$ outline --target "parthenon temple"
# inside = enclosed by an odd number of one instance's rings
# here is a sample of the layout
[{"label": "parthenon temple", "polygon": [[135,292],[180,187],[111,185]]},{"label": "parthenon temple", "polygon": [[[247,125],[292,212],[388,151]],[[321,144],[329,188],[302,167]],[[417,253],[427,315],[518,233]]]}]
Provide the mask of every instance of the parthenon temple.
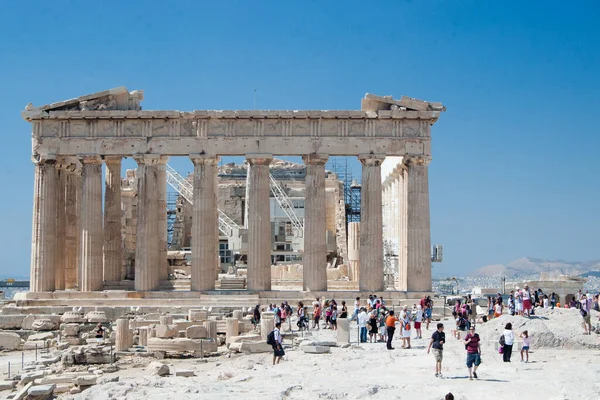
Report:
[{"label": "parthenon temple", "polygon": [[[294,261],[301,265],[301,287],[298,292],[322,293],[338,289],[328,278],[328,268],[343,263],[348,284],[342,288],[348,293],[376,293],[386,290],[408,296],[431,291],[431,254],[428,169],[431,156],[431,127],[445,109],[443,105],[402,96],[400,100],[367,94],[362,100],[360,110],[238,110],[152,111],[142,110],[143,91],[130,91],[122,87],[38,107],[29,104],[21,116],[32,125],[32,147],[35,172],[30,287],[28,298],[59,298],[117,292],[140,299],[161,291],[177,297],[181,292],[164,286],[171,273],[168,258],[169,242],[189,240],[189,284],[183,292],[197,295],[232,294],[221,286],[218,277],[223,260],[219,245],[240,250],[231,262],[245,279],[245,293],[271,294],[277,289],[273,283],[273,265],[290,249],[272,244],[285,241],[277,235],[288,237],[300,251]],[[341,223],[338,213],[344,213],[343,189],[335,173],[326,168],[327,161],[336,156],[357,157],[361,164],[360,222]],[[167,227],[167,180],[174,179],[187,201],[184,206],[189,212],[182,238]],[[302,156],[303,165],[290,163],[285,167],[298,169],[300,178],[282,183],[274,172],[275,156]],[[394,243],[396,266],[395,282],[386,285],[384,242]],[[170,157],[189,157],[194,172],[188,177],[177,177],[168,164]],[[245,156],[245,164],[228,166],[241,176],[227,175],[219,161],[224,156]],[[121,177],[123,158],[134,158],[138,168]],[[278,212],[286,222],[279,227],[273,220]],[[302,212],[294,214],[295,192]]]}]

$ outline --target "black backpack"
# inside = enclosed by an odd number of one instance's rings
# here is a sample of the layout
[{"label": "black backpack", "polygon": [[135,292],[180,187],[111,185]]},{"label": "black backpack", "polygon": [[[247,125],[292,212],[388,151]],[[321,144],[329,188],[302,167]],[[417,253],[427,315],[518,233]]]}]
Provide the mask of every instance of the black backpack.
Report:
[{"label": "black backpack", "polygon": [[267,337],[267,344],[273,346],[275,345],[275,339],[274,330],[270,332]]}]

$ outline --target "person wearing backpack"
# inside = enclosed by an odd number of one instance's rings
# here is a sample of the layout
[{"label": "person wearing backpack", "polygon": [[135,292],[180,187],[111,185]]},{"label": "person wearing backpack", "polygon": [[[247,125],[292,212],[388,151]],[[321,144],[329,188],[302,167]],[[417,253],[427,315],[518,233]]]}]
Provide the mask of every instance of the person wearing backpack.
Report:
[{"label": "person wearing backpack", "polygon": [[267,343],[273,347],[274,352],[273,361],[273,365],[278,364],[283,356],[285,355],[284,351],[282,347],[282,338],[280,330],[281,326],[280,322],[275,324],[275,329],[268,334],[267,339]]},{"label": "person wearing backpack", "polygon": [[[503,362],[511,362],[510,357],[511,359],[512,350],[515,338],[514,332],[512,330],[512,323],[507,323],[503,334],[500,339],[500,343],[503,348]],[[504,344],[501,344],[503,340]]]},{"label": "person wearing backpack", "polygon": [[481,362],[481,356],[480,339],[479,335],[475,332],[475,328],[476,327],[472,326],[469,328],[469,332],[465,338],[464,343],[467,351],[467,355],[466,364],[468,369],[469,375],[469,379],[478,378],[476,371]]}]

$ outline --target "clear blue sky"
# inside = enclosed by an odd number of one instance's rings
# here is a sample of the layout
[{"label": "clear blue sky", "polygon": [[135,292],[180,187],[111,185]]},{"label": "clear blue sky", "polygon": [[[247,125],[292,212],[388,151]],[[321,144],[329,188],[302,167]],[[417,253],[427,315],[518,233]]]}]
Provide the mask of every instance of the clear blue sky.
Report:
[{"label": "clear blue sky", "polygon": [[[144,109],[252,109],[254,89],[258,89],[258,109],[358,109],[364,93],[403,95],[444,103],[448,109],[433,129],[433,160],[430,166],[432,242],[445,245],[445,261],[435,269],[442,275],[460,274],[488,264],[505,262],[524,256],[578,260],[598,258],[599,221],[599,133],[597,117],[600,88],[600,4],[596,1],[393,1],[368,2],[196,1],[100,1],[5,1],[0,6],[0,78],[1,182],[0,275],[29,275],[33,173],[29,125],[19,115],[28,102],[40,105],[119,86],[145,90]],[[176,164],[183,173],[192,166],[180,159]]]}]

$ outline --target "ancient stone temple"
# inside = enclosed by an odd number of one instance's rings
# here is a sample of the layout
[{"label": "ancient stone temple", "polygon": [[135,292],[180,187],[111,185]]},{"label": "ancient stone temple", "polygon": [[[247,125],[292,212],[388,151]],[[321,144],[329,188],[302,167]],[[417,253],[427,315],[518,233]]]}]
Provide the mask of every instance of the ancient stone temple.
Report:
[{"label": "ancient stone temple", "polygon": [[[166,187],[165,166],[170,156],[186,156],[193,162],[193,186],[191,292],[214,294],[219,241],[217,171],[220,156],[245,156],[248,163],[247,196],[247,288],[249,293],[267,293],[271,291],[271,267],[269,185],[269,166],[275,155],[301,156],[306,166],[306,196],[304,222],[303,290],[313,292],[327,292],[326,259],[325,164],[330,156],[356,156],[362,165],[362,196],[360,229],[353,228],[348,234],[353,247],[353,276],[357,279],[359,292],[379,292],[384,290],[383,249],[384,234],[393,237],[399,248],[400,270],[399,289],[414,293],[431,291],[431,258],[428,187],[428,165],[431,159],[431,128],[445,108],[440,104],[403,97],[399,100],[366,94],[360,110],[248,110],[147,111],[141,109],[142,91],[130,92],[122,87],[39,107],[28,106],[21,116],[32,124],[33,159],[35,170],[30,296],[40,292],[103,292],[122,280],[122,251],[135,254],[135,282],[133,290],[143,297],[159,290],[160,281],[166,278],[166,219],[157,217],[165,207]],[[132,200],[122,196],[121,162],[124,157],[132,157],[138,165],[136,176],[135,215],[122,216],[121,204]],[[135,249],[123,249],[123,218],[135,218]],[[393,224],[383,221],[383,207],[393,208]],[[383,163],[393,164],[382,177]]]}]

